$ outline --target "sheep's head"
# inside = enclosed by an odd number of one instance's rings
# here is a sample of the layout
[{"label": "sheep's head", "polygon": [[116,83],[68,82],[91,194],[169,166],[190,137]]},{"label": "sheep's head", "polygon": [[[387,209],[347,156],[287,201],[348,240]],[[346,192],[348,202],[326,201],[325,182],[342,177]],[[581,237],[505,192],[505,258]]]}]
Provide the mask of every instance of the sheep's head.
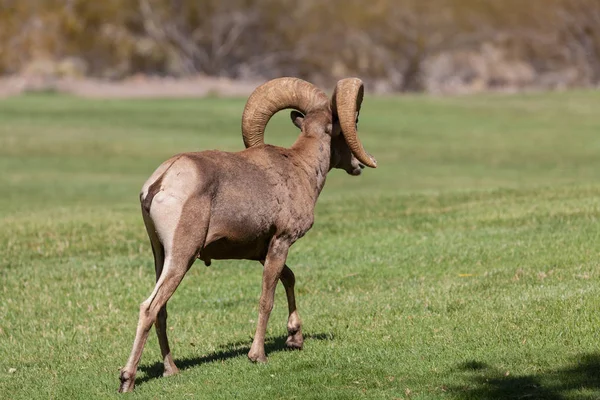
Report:
[{"label": "sheep's head", "polygon": [[252,147],[264,143],[264,130],[269,120],[276,112],[288,108],[298,110],[291,112],[292,121],[305,135],[326,134],[331,135],[331,168],[343,169],[350,174],[358,176],[365,165],[373,168],[377,166],[375,159],[365,151],[357,136],[357,122],[364,91],[362,81],[357,78],[342,79],[338,83],[330,101],[324,92],[312,84],[297,78],[280,78],[269,81],[257,88],[249,98],[243,113],[242,130],[245,146]]}]

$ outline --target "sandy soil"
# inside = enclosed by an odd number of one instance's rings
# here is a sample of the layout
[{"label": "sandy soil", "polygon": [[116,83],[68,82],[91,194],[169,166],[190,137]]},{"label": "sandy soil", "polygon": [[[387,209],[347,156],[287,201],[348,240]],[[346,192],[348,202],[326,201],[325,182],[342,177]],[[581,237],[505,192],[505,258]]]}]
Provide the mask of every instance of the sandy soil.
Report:
[{"label": "sandy soil", "polygon": [[92,98],[163,98],[202,97],[211,95],[224,96],[248,96],[261,82],[245,82],[222,78],[215,78],[202,76],[182,79],[135,76],[119,82],[90,79],[27,77],[12,76],[12,77],[0,78],[0,97],[16,95],[26,92],[52,91],[71,94],[78,96]]}]

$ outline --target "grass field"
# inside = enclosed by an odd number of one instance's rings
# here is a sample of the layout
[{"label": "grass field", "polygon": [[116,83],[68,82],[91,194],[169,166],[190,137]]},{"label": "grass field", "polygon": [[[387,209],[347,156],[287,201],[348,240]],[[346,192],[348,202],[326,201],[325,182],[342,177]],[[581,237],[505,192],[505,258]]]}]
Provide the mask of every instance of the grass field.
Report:
[{"label": "grass field", "polygon": [[[300,352],[283,351],[287,313],[283,288],[279,286],[268,332],[268,365],[253,365],[246,358],[256,323],[262,269],[258,263],[216,261],[208,268],[197,262],[169,303],[170,340],[181,374],[163,379],[156,334],[151,334],[138,371],[135,398],[278,399],[600,399],[600,289],[598,284],[600,252],[600,93],[584,91],[546,94],[490,95],[456,98],[366,98],[359,131],[366,148],[377,157],[380,167],[355,178],[333,170],[321,196],[313,229],[292,248],[288,261],[296,274],[299,311],[304,323],[305,349]],[[177,152],[216,148],[241,150],[240,120],[244,99],[101,101],[50,95],[30,95],[0,101],[0,399],[72,399],[117,398],[118,374],[128,356],[134,335],[139,303],[150,294],[154,280],[152,255],[139,211],[138,194],[143,182],[164,159]],[[267,130],[267,142],[289,145],[297,134],[286,113],[280,113]]]}]

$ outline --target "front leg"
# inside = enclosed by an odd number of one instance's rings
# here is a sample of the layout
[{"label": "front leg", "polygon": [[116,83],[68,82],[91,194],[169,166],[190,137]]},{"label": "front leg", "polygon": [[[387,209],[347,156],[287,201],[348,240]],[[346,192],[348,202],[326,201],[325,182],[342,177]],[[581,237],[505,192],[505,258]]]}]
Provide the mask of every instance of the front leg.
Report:
[{"label": "front leg", "polygon": [[273,307],[275,289],[285,264],[290,244],[275,237],[272,241],[264,264],[261,295],[259,305],[259,313],[256,331],[252,345],[247,357],[254,362],[266,362],[267,358],[265,352],[264,345],[265,335],[269,317]]},{"label": "front leg", "polygon": [[302,325],[296,306],[294,289],[295,283],[295,276],[291,269],[285,264],[281,274],[280,279],[285,289],[288,303],[289,316],[287,325],[288,335],[286,342],[286,346],[291,349],[302,349],[303,346]]}]

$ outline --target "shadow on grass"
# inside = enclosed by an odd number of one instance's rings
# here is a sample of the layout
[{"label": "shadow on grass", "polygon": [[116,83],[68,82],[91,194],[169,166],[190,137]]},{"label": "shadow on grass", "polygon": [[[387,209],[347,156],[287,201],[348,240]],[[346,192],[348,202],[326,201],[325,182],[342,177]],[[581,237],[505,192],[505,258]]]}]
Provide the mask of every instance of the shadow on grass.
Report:
[{"label": "shadow on grass", "polygon": [[[234,358],[242,356],[246,356],[250,349],[251,339],[248,341],[241,341],[230,343],[221,350],[204,356],[179,359],[175,359],[175,362],[180,371],[199,366],[203,364]],[[150,365],[140,365],[139,370],[144,372],[146,376],[136,379],[136,386],[157,378],[162,377],[163,369],[163,362],[157,362]],[[265,339],[265,351],[268,355],[273,352],[282,351],[292,351],[285,344],[287,336],[275,337]],[[321,333],[317,334],[304,334],[304,340],[333,340],[333,334],[328,334]]]},{"label": "shadow on grass", "polygon": [[480,399],[497,400],[504,399],[551,400],[563,400],[568,398],[585,399],[595,399],[600,398],[600,354],[582,354],[576,358],[570,366],[537,374],[520,376],[513,376],[481,362],[473,361],[461,364],[458,368],[459,372],[467,374],[467,378],[471,383],[461,386],[450,387],[446,390],[461,399]]}]

